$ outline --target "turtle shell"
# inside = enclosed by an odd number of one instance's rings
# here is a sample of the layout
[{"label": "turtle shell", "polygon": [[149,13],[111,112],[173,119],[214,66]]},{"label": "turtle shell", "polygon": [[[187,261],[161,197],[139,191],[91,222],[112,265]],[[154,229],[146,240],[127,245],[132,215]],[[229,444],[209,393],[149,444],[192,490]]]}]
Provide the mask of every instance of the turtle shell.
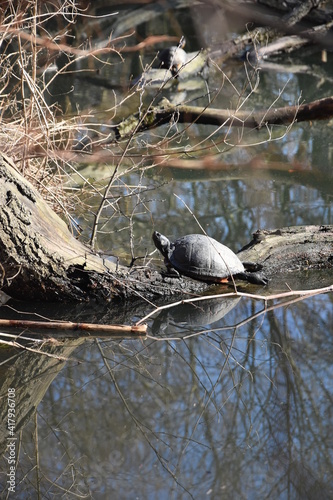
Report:
[{"label": "turtle shell", "polygon": [[193,234],[182,237],[171,243],[168,258],[171,265],[180,273],[193,278],[206,281],[219,281],[230,276],[245,272],[244,266],[238,257],[229,248],[210,237],[199,234]]}]

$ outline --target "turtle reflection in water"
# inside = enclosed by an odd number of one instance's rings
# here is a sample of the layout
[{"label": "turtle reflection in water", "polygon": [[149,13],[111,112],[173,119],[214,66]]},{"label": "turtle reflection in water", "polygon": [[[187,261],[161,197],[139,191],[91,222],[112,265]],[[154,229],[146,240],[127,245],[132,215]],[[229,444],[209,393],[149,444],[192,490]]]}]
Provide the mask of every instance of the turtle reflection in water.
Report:
[{"label": "turtle reflection in water", "polygon": [[267,279],[254,272],[248,272],[238,257],[229,248],[210,237],[200,234],[193,234],[182,237],[171,243],[168,238],[156,231],[153,234],[153,240],[156,247],[164,257],[167,267],[175,269],[178,273],[198,280],[215,282],[219,283],[228,282],[232,276],[255,284],[263,285],[267,285]]},{"label": "turtle reflection in water", "polygon": [[187,53],[183,49],[185,45],[185,39],[183,36],[180,41],[178,46],[173,46],[165,49],[161,51],[158,55],[160,62],[160,67],[164,69],[169,69],[174,77],[178,77],[178,73],[181,68],[187,61]]}]

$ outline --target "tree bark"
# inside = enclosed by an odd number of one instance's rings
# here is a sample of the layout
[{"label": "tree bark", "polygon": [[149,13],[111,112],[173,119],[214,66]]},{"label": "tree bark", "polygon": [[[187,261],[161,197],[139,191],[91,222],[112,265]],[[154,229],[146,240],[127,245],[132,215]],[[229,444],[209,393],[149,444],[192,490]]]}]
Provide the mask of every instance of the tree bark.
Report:
[{"label": "tree bark", "polygon": [[294,226],[272,230],[259,230],[253,234],[253,240],[238,253],[239,258],[244,262],[249,261],[258,262],[262,264],[264,273],[271,277],[280,273],[313,269],[333,268],[333,225],[314,226]]},{"label": "tree bark", "polygon": [[[162,271],[147,267],[126,268],[115,264],[103,258],[72,236],[63,220],[54,213],[31,184],[22,177],[11,160],[4,155],[0,155],[0,271],[1,289],[13,298],[52,301],[86,300],[93,299],[105,302],[116,298],[121,299],[132,298],[149,299],[184,294],[188,296],[205,291],[209,285],[205,283],[186,278],[165,275],[164,265]],[[333,267],[333,226],[310,226],[308,227],[286,228],[273,231],[259,231],[254,236],[254,240],[240,252],[239,257],[244,261],[250,260],[262,265],[264,274],[269,278],[284,270]]]},{"label": "tree bark", "polygon": [[290,106],[279,108],[272,108],[262,111],[245,110],[232,111],[232,110],[208,108],[184,105],[173,105],[167,99],[163,99],[160,105],[155,107],[151,108],[142,121],[139,114],[133,115],[126,119],[117,126],[116,132],[117,138],[123,138],[132,134],[134,130],[138,132],[156,127],[169,122],[172,118],[179,123],[194,123],[229,127],[231,126],[251,128],[260,128],[267,125],[273,125],[280,124],[289,125],[294,121],[300,122],[305,121],[330,119],[333,115],[333,97],[328,97],[297,106]]},{"label": "tree bark", "polygon": [[116,270],[114,264],[104,261],[71,235],[64,221],[56,214],[50,208],[30,183],[22,177],[11,160],[1,153],[0,161],[0,283],[3,290],[15,298],[49,300],[84,299],[89,293],[89,288],[94,286],[93,273],[102,274]]}]

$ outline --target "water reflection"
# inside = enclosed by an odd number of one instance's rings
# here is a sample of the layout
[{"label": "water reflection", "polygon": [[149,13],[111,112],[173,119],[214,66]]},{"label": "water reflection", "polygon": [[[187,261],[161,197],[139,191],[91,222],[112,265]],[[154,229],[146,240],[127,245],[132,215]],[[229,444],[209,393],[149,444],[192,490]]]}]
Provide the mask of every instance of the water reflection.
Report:
[{"label": "water reflection", "polygon": [[154,320],[151,326],[152,333],[155,335],[164,335],[171,336],[174,330],[178,333],[182,324],[187,334],[189,327],[193,326],[197,328],[211,326],[226,316],[239,302],[241,298],[220,297],[206,300],[202,300],[178,304],[176,307],[168,307],[160,312]]},{"label": "water reflection", "polygon": [[[257,312],[257,305],[243,299],[220,320],[197,336],[184,339],[184,321],[179,326],[180,339],[153,339],[111,341],[99,340],[87,342],[76,347],[71,359],[56,376],[38,407],[37,422],[30,421],[22,430],[21,453],[17,471],[19,495],[34,495],[36,491],[35,455],[36,425],[38,429],[39,487],[43,498],[63,494],[62,488],[93,498],[117,497],[122,498],[202,498],[209,494],[214,498],[328,498],[333,494],[332,417],[332,297],[317,296],[284,309],[279,308],[241,326],[243,320]],[[176,316],[173,320],[174,334],[178,326]],[[28,371],[24,376],[29,385]],[[164,330],[160,317],[160,332]]]}]

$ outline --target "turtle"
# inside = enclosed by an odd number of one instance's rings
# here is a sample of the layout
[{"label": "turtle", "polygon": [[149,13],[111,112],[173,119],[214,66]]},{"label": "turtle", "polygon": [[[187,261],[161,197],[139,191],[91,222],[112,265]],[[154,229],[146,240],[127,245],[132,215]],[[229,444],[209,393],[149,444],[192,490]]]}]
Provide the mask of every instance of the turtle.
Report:
[{"label": "turtle", "polygon": [[170,69],[173,76],[177,78],[178,73],[181,68],[187,61],[187,53],[182,49],[185,45],[185,39],[183,36],[180,41],[178,46],[172,46],[161,51],[158,55],[160,62],[160,68]]},{"label": "turtle", "polygon": [[[201,281],[221,283],[230,281],[232,276],[256,284],[263,285],[267,285],[267,279],[254,272],[248,272],[238,257],[231,249],[212,238],[203,234],[192,234],[181,237],[172,242],[165,236],[154,230],[152,238],[156,247],[164,257],[167,268],[173,268],[178,274],[187,276]],[[254,264],[247,263],[249,266]]]}]

